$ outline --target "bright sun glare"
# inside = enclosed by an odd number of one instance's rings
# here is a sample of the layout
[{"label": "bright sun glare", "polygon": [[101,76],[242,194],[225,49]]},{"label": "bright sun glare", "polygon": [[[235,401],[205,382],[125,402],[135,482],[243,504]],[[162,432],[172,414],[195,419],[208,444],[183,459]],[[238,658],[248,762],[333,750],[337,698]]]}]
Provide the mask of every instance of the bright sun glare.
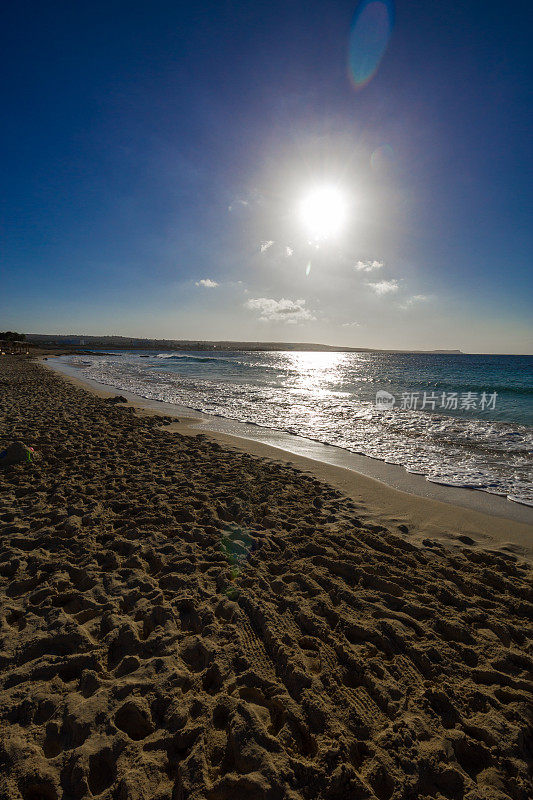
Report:
[{"label": "bright sun glare", "polygon": [[305,197],[300,207],[300,217],[309,234],[314,241],[325,240],[335,236],[341,231],[346,221],[347,213],[347,200],[343,193],[334,186],[323,186],[314,189]]}]

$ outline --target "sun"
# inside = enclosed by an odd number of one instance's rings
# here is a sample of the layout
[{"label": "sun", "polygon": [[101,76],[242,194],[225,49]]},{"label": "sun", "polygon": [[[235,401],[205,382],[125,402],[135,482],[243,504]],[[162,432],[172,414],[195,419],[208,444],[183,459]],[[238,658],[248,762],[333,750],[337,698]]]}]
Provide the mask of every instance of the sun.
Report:
[{"label": "sun", "polygon": [[343,228],[346,222],[348,206],[347,200],[343,192],[335,186],[326,185],[313,188],[304,198],[300,206],[300,218],[309,235],[313,241],[323,241],[337,236]]}]

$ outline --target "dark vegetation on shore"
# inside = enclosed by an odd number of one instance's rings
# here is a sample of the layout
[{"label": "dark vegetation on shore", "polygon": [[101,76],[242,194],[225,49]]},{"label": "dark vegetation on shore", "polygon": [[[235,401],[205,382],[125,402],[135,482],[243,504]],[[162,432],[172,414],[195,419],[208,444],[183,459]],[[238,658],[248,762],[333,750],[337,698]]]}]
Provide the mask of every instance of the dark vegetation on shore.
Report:
[{"label": "dark vegetation on shore", "polygon": [[215,341],[185,340],[150,339],[116,336],[102,336],[68,335],[70,336],[28,334],[28,340],[33,343],[42,347],[86,347],[116,349],[156,349],[160,350],[257,351],[351,352],[426,352],[459,354],[460,350],[412,351],[380,350],[369,348],[358,348],[310,343]]}]

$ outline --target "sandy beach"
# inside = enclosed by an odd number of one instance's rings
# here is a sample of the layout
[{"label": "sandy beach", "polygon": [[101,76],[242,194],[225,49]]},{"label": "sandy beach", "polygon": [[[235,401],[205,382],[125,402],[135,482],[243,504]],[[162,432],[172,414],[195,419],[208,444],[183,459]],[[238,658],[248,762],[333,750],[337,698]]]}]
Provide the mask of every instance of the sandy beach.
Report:
[{"label": "sandy beach", "polygon": [[533,794],[531,712],[532,699],[530,525],[403,494],[366,478],[218,434],[198,434],[192,424],[114,403],[23,358],[4,357],[0,366],[0,451],[16,439],[35,449],[33,461],[0,469],[0,797],[21,800],[155,800],[307,800],[453,798],[472,800],[525,800]]}]

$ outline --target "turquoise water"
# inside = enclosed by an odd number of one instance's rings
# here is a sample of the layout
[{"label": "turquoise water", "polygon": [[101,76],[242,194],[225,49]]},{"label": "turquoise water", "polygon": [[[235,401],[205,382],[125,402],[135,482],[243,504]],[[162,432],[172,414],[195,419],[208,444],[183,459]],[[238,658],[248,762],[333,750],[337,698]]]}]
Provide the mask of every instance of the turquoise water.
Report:
[{"label": "turquoise water", "polygon": [[[183,405],[205,412],[285,431],[403,466],[409,471],[426,475],[429,480],[497,493],[519,502],[533,503],[532,459],[533,445],[533,358],[525,356],[479,356],[432,354],[251,352],[194,352],[165,353],[133,351],[100,356],[69,356],[69,361],[82,368],[88,378],[150,398]],[[375,405],[378,390],[394,397],[394,405],[383,410]]]}]

